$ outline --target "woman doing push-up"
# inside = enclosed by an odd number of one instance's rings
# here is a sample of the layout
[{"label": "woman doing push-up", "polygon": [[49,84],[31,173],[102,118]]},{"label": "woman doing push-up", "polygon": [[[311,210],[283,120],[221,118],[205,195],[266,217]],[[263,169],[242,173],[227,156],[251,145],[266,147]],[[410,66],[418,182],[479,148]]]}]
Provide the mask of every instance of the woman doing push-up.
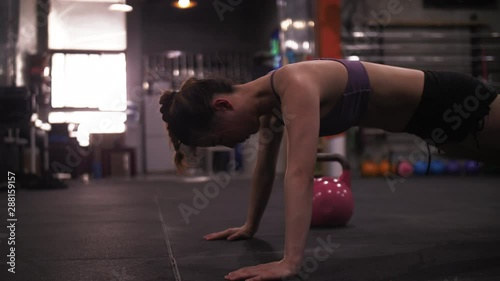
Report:
[{"label": "woman doing push-up", "polygon": [[[176,152],[175,159],[178,168],[182,169],[184,157],[180,149],[181,144],[190,147],[203,147],[221,145],[232,147],[245,140],[251,135],[260,132],[257,162],[253,174],[252,188],[246,223],[240,227],[232,228],[205,236],[206,240],[221,239],[235,240],[251,238],[257,231],[272,188],[280,143],[285,131],[287,139],[287,162],[284,182],[285,198],[285,241],[284,256],[280,261],[239,269],[225,276],[230,280],[272,280],[296,275],[303,259],[306,240],[311,219],[313,176],[317,153],[318,137],[339,134],[354,126],[377,128],[390,132],[414,134],[452,157],[474,159],[484,162],[500,162],[500,99],[497,92],[489,85],[468,75],[453,72],[423,71],[356,61],[329,59],[320,59],[287,65],[265,76],[244,84],[237,85],[223,79],[187,79],[178,92],[165,92],[160,99],[162,116]],[[273,138],[267,135],[273,131]]]}]

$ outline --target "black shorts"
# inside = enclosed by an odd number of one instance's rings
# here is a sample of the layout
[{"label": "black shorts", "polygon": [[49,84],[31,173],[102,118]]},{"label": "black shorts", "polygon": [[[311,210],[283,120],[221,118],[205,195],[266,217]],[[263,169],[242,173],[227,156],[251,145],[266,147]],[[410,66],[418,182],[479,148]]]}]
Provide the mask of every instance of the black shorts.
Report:
[{"label": "black shorts", "polygon": [[417,109],[406,127],[405,132],[419,136],[429,144],[437,146],[447,143],[454,143],[462,141],[469,135],[474,135],[483,128],[485,118],[489,113],[491,104],[499,94],[489,85],[469,75],[460,73],[435,71],[424,71],[425,75],[424,89],[421,101]]}]

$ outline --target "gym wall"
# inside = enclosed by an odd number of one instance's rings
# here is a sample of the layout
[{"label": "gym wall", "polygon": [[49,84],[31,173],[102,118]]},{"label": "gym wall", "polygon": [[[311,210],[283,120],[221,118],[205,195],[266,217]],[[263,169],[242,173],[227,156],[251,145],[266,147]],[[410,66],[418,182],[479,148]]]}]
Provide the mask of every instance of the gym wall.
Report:
[{"label": "gym wall", "polygon": [[[401,8],[401,12],[391,14],[391,20],[398,21],[417,21],[462,22],[469,21],[471,16],[475,13],[478,21],[488,24],[496,31],[500,31],[500,23],[498,17],[500,6],[500,0],[496,0],[496,8],[474,8],[434,8],[424,7],[424,0],[382,0],[378,1],[358,0],[342,0],[343,10],[343,14],[351,13],[354,23],[362,25],[366,21],[374,19],[372,12],[376,14],[383,10],[387,10],[390,2],[397,2]],[[447,1],[450,2],[463,2],[461,1]],[[349,9],[345,8],[349,5]]]}]

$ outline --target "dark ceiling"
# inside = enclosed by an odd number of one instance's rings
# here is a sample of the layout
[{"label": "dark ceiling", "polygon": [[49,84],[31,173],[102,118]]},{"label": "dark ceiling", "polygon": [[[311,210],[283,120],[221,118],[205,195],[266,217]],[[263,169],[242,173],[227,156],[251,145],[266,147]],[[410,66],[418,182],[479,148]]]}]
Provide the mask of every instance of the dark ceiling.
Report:
[{"label": "dark ceiling", "polygon": [[[184,10],[172,7],[173,0],[144,0],[142,4],[143,17],[147,17],[148,22],[199,22],[218,22],[222,24],[231,24],[232,21],[245,21],[254,22],[259,20],[260,14],[264,12],[262,9],[266,9],[270,4],[274,5],[274,0],[234,0],[230,1],[226,0],[201,0],[197,1],[198,5],[193,8]],[[229,6],[230,2],[241,3],[233,7],[229,7],[233,10],[222,11],[224,4]],[[215,6],[221,9],[218,13]]]}]

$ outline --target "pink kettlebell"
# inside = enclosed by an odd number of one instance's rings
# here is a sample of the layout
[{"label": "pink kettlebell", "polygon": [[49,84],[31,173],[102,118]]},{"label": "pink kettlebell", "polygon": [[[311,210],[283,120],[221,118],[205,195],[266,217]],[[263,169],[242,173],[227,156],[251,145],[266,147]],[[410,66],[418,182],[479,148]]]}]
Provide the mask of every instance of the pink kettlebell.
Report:
[{"label": "pink kettlebell", "polygon": [[354,201],[350,186],[351,182],[351,175],[350,166],[348,162],[343,156],[336,154],[319,153],[317,156],[317,161],[335,161],[341,164],[343,171],[339,178],[323,177],[314,179],[311,227],[343,226],[347,224],[352,216],[354,208]]}]

